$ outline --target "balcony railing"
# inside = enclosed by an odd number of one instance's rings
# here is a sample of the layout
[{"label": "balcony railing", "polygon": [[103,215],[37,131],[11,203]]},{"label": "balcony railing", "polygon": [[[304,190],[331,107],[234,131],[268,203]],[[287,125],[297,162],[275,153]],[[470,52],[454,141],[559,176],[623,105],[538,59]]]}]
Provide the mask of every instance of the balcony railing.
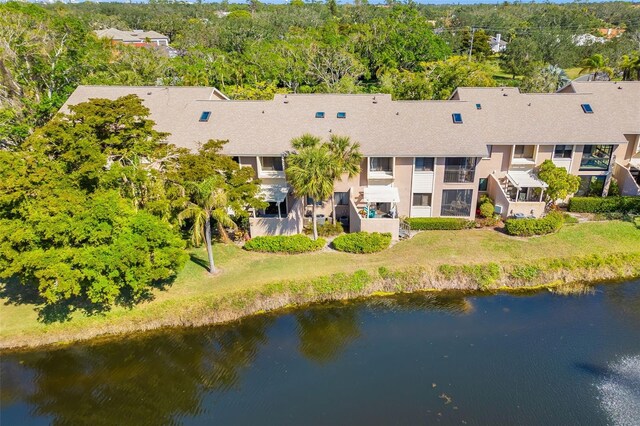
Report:
[{"label": "balcony railing", "polygon": [[462,168],[455,168],[447,167],[444,174],[444,182],[449,183],[474,183],[475,171]]}]

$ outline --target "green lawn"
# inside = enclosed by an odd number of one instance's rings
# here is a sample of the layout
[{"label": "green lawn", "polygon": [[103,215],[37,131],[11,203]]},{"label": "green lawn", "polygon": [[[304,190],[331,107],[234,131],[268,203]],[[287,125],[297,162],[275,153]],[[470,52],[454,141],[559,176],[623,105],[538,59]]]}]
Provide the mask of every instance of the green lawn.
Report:
[{"label": "green lawn", "polygon": [[[218,297],[245,289],[258,288],[267,283],[285,279],[302,279],[361,269],[373,271],[382,266],[392,269],[418,265],[431,266],[447,263],[452,264],[529,261],[542,258],[640,251],[640,233],[631,222],[591,222],[566,226],[557,234],[528,239],[514,238],[492,230],[428,231],[420,233],[410,240],[401,242],[380,253],[365,255],[328,252],[294,255],[279,255],[247,252],[234,245],[215,245],[215,256],[222,273],[214,277],[209,276],[202,265],[189,261],[170,288],[155,291],[153,300],[129,309],[118,307],[105,314],[86,316],[76,311],[70,321],[48,325],[38,322],[35,306],[26,304],[14,305],[2,300],[0,320],[0,342],[22,335],[40,335],[50,332],[76,331],[89,327],[97,329],[115,324],[123,325],[122,329],[133,328],[126,325],[172,313],[185,308],[192,301],[205,298]],[[207,259],[203,250],[192,252],[198,259]]]}]

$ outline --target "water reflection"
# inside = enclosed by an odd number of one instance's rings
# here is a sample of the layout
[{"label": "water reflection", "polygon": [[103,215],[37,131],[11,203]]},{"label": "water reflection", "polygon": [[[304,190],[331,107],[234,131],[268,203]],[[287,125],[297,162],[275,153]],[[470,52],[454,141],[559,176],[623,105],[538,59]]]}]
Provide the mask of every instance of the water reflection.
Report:
[{"label": "water reflection", "polygon": [[350,343],[361,335],[358,322],[358,308],[354,305],[339,307],[333,306],[331,307],[316,307],[310,308],[295,315],[298,324],[299,350],[302,355],[312,361],[320,363],[327,363],[335,359],[346,347]]},{"label": "water reflection", "polygon": [[[349,419],[350,424],[394,423],[417,424],[429,420],[452,424],[462,420],[484,424],[531,424],[604,423],[598,413],[608,412],[612,423],[637,418],[639,374],[640,285],[639,281],[618,286],[598,286],[595,294],[560,296],[545,292],[535,295],[486,297],[423,293],[315,306],[276,316],[262,315],[224,326],[187,330],[166,330],[142,337],[52,350],[4,355],[0,361],[2,425],[31,424],[39,417],[52,424],[107,424],[130,425],[196,423],[212,424],[212,418],[223,424],[335,424]],[[598,404],[591,393],[602,395],[601,409]]]},{"label": "water reflection", "polygon": [[[197,415],[202,412],[201,397],[205,390],[228,390],[238,386],[241,371],[251,365],[260,347],[267,342],[266,331],[272,319],[261,316],[228,328],[213,329],[208,334],[198,330],[174,333],[170,331],[151,337],[119,341],[98,345],[73,347],[41,353],[12,355],[2,360],[2,404],[18,401],[26,402],[31,406],[33,415],[51,418],[54,424],[174,424],[180,415]],[[25,388],[24,383],[33,383]]]}]

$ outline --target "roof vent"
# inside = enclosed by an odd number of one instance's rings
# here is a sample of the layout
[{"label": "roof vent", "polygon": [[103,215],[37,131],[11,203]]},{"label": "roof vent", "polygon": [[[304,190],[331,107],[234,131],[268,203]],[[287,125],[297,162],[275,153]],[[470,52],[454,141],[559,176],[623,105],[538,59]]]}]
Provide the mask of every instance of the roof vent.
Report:
[{"label": "roof vent", "polygon": [[503,93],[503,97],[504,95],[505,97],[509,95],[507,93]]},{"label": "roof vent", "polygon": [[456,124],[461,124],[463,123],[462,116],[460,113],[453,113],[452,115],[453,123]]},{"label": "roof vent", "polygon": [[581,104],[581,106],[583,110],[583,112],[589,114],[593,113],[593,110],[590,104]]},{"label": "roof vent", "polygon": [[618,86],[618,87],[616,88],[620,90],[624,88],[622,86]]}]

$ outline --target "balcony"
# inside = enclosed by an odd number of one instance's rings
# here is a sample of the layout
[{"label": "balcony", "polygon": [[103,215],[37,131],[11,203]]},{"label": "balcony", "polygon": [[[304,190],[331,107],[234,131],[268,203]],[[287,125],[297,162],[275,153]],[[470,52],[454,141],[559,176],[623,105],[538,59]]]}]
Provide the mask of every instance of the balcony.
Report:
[{"label": "balcony", "polygon": [[279,157],[259,157],[258,160],[258,177],[261,179],[285,179],[286,177],[284,170],[283,158]]},{"label": "balcony", "polygon": [[475,170],[469,170],[465,168],[459,168],[447,167],[444,173],[444,183],[473,183],[475,176]]},{"label": "balcony", "polygon": [[389,157],[369,157],[368,179],[375,180],[389,180],[394,178],[394,171],[393,173],[394,162],[393,158]]}]

